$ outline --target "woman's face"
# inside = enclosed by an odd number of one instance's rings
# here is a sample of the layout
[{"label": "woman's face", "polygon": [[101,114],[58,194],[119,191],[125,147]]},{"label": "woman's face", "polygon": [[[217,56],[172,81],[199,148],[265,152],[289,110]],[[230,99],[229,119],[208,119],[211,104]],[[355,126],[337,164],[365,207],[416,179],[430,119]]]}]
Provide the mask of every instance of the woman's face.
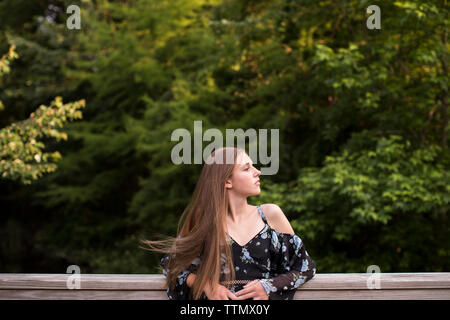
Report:
[{"label": "woman's face", "polygon": [[257,195],[261,192],[259,182],[260,171],[254,167],[251,158],[245,153],[240,153],[237,158],[235,167],[234,167],[231,179],[227,180],[226,186],[236,193],[244,196],[248,196]]}]

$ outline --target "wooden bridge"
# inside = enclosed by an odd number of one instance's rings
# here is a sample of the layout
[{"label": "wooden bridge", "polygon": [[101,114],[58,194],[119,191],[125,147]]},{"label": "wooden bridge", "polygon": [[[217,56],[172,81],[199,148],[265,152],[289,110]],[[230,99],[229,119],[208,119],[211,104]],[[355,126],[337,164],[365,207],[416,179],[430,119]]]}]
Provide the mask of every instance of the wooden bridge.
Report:
[{"label": "wooden bridge", "polygon": [[[156,274],[23,274],[1,273],[0,278],[0,299],[4,300],[15,299],[96,300],[109,300],[113,299],[128,300],[166,300],[167,296],[164,287],[164,276]],[[409,300],[450,300],[450,272],[433,273],[381,273],[377,274],[363,273],[348,273],[316,274],[314,278],[299,288],[296,293],[294,299],[299,300]]]}]

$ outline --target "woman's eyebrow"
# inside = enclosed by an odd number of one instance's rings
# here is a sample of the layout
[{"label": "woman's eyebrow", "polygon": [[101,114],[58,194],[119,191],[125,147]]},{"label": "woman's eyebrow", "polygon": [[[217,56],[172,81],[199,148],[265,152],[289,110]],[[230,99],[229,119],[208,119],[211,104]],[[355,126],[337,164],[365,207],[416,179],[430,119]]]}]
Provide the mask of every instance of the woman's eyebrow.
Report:
[{"label": "woman's eyebrow", "polygon": [[[247,163],[242,166],[250,165],[250,162],[247,162]],[[253,166],[253,163],[252,164]]]}]

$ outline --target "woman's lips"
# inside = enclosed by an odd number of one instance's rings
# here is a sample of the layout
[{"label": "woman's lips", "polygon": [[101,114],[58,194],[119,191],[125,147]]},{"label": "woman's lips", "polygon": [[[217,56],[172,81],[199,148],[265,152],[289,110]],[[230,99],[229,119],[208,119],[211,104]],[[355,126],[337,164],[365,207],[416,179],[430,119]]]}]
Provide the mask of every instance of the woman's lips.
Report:
[{"label": "woman's lips", "polygon": [[258,180],[255,184],[259,186],[260,185],[260,181]]}]

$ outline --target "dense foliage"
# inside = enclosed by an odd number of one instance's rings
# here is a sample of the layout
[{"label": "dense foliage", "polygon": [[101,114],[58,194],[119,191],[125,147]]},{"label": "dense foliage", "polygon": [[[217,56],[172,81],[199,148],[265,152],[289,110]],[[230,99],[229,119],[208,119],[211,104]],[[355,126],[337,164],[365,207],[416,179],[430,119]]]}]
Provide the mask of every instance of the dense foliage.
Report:
[{"label": "dense foliage", "polygon": [[[69,264],[80,265],[82,273],[140,273],[157,272],[157,255],[139,248],[139,239],[174,234],[179,216],[189,200],[201,169],[201,165],[174,165],[170,158],[172,146],[171,133],[179,127],[193,131],[193,120],[203,120],[203,129],[280,128],[280,170],[275,176],[261,176],[261,196],[248,199],[252,204],[275,203],[281,207],[317,264],[318,272],[365,272],[369,265],[378,265],[382,272],[449,271],[450,236],[447,213],[450,207],[450,154],[448,150],[448,9],[446,1],[399,1],[395,2],[282,0],[268,1],[235,0],[231,1],[90,0],[77,2],[81,9],[81,30],[68,30],[66,8],[78,1],[48,0],[30,3],[24,0],[0,1],[0,54],[7,53],[11,45],[15,45],[20,58],[10,63],[11,72],[1,79],[0,99],[6,107],[0,114],[1,129],[26,118],[41,104],[48,105],[58,95],[65,101],[86,100],[82,119],[65,125],[66,141],[48,141],[48,153],[58,149],[61,155],[57,170],[28,185],[5,179],[1,180],[0,272],[64,272]],[[366,8],[375,3],[381,8],[381,29],[368,30]]]},{"label": "dense foliage", "polygon": [[[45,136],[54,138],[58,140],[67,140],[67,134],[58,130],[67,120],[80,119],[82,115],[79,109],[85,106],[83,99],[76,103],[63,104],[61,98],[57,96],[50,107],[42,105],[26,119],[16,123],[13,123],[0,130],[0,172],[3,179],[21,180],[24,184],[29,184],[43,175],[43,174],[55,171],[57,167],[52,161],[56,161],[61,158],[61,154],[57,151],[50,153],[43,152],[45,145],[42,141],[38,141],[40,137]],[[14,45],[10,47],[9,52],[0,59],[0,76],[10,72],[10,66],[11,61],[18,58]],[[0,111],[5,109],[3,103],[0,101]]]}]

